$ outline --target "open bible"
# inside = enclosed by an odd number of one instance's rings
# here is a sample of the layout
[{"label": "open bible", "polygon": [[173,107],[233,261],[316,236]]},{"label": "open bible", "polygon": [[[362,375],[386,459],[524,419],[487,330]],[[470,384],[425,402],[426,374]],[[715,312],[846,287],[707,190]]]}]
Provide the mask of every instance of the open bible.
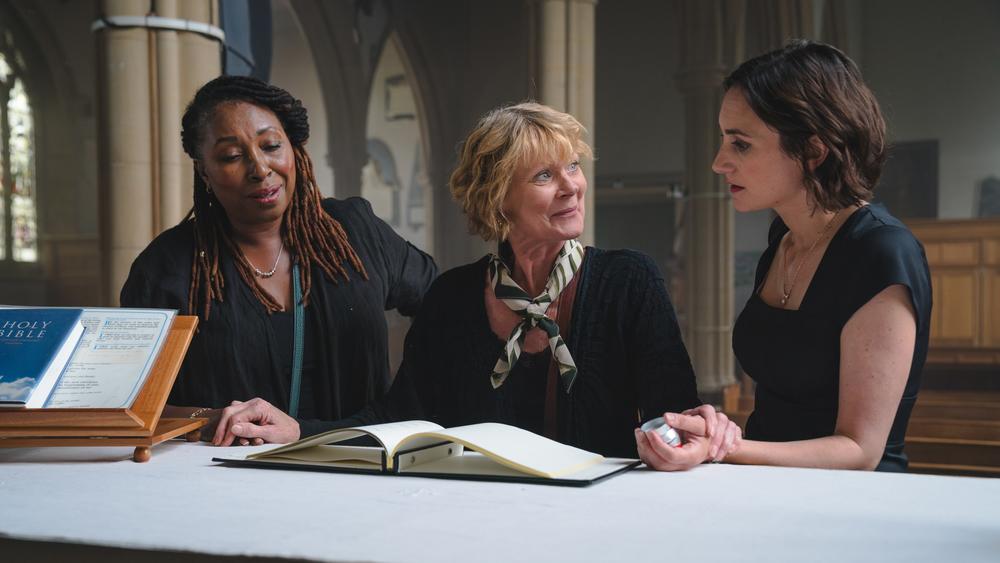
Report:
[{"label": "open bible", "polygon": [[[479,480],[531,482],[562,485],[584,486],[632,468],[639,464],[639,460],[611,458],[560,443],[519,428],[497,423],[484,423],[448,428],[426,421],[406,421],[334,430],[242,457],[217,457],[213,460],[232,465],[368,473]],[[377,446],[347,445],[342,442],[369,436]]]},{"label": "open bible", "polygon": [[198,440],[198,429],[206,423],[206,419],[162,418],[161,414],[196,328],[197,316],[177,316],[174,310],[86,308],[79,315],[84,331],[58,382],[42,408],[0,408],[0,448],[20,447],[134,446],[133,461],[144,462],[150,459],[152,446],[182,435],[190,441]]}]

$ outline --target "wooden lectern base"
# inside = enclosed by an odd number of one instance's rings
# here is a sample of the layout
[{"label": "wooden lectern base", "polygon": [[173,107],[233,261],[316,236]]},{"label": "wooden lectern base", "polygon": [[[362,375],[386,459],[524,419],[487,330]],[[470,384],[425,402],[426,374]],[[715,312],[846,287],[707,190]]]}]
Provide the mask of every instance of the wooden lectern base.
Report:
[{"label": "wooden lectern base", "polygon": [[151,457],[151,447],[184,434],[187,441],[196,442],[200,437],[200,428],[209,421],[204,418],[167,418],[160,419],[151,436],[101,436],[69,437],[65,436],[11,437],[0,438],[0,448],[13,447],[53,447],[57,446],[80,447],[134,446],[133,461],[140,463],[148,461]]}]

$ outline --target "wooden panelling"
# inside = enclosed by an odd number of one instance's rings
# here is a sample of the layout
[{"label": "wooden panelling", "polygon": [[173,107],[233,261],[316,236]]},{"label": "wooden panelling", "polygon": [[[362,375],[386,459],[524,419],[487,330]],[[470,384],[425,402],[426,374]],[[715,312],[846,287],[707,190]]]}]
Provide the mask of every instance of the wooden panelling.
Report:
[{"label": "wooden panelling", "polygon": [[908,428],[908,434],[917,437],[945,439],[978,440],[985,440],[1000,443],[1000,422],[984,420],[939,419],[913,418],[910,422]]},{"label": "wooden panelling", "polygon": [[941,242],[930,242],[924,245],[930,266],[977,266],[980,261],[980,241],[965,240],[967,241]]},{"label": "wooden panelling", "polygon": [[956,353],[956,364],[972,365],[991,364],[997,362],[996,354],[986,350],[972,350],[968,351],[961,351]]},{"label": "wooden panelling", "polygon": [[1000,348],[1000,270],[990,270],[983,271],[983,287],[982,294],[983,298],[982,309],[984,313],[982,321],[983,333],[982,344],[989,347]]},{"label": "wooden panelling", "polygon": [[995,266],[1000,266],[1000,238],[988,239],[983,241],[983,264]]},{"label": "wooden panelling", "polygon": [[1000,220],[994,219],[952,220],[911,220],[906,223],[911,230],[925,245],[930,242],[957,241],[980,241],[990,239],[1000,239]]},{"label": "wooden panelling", "polygon": [[1000,468],[1000,442],[983,440],[939,439],[907,436],[905,444],[905,450],[912,461],[916,463],[927,462],[932,463],[936,460],[948,460],[950,463],[969,466]]},{"label": "wooden panelling", "polygon": [[934,344],[969,346],[975,344],[979,326],[977,306],[978,287],[976,271],[970,270],[948,270],[932,275],[932,284],[935,288],[935,306],[932,313],[936,318],[937,324],[932,326],[931,337]]},{"label": "wooden panelling", "polygon": [[971,347],[965,348],[959,348],[952,346],[938,345],[932,340],[930,349],[928,352],[927,363],[932,364],[950,364],[973,365],[977,364],[1000,365],[1000,350],[976,348]]},{"label": "wooden panelling", "polygon": [[1000,393],[987,391],[941,391],[925,390],[920,392],[915,406],[911,416],[911,422],[921,419],[926,419],[976,421],[985,421],[1000,424]]},{"label": "wooden panelling", "polygon": [[907,430],[905,452],[909,455],[911,471],[926,473],[957,474],[1000,477],[1000,393],[985,391],[936,391],[924,389],[919,395]]},{"label": "wooden panelling", "polygon": [[1000,477],[1000,468],[996,468],[984,466],[971,466],[955,464],[916,462],[910,461],[907,472],[917,474],[929,474],[951,476],[980,477]]},{"label": "wooden panelling", "polygon": [[1000,364],[1000,221],[993,219],[981,220],[913,221],[908,225],[924,246],[932,274],[933,305],[931,323],[931,347],[928,354],[928,363],[950,363],[964,365]]}]

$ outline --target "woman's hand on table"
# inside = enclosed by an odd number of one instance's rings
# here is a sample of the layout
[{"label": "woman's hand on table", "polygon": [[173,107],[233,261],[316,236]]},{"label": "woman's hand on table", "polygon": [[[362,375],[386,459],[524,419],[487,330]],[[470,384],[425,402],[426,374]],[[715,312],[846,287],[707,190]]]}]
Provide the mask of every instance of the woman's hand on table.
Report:
[{"label": "woman's hand on table", "polygon": [[240,445],[259,445],[265,443],[286,443],[298,440],[300,436],[300,428],[296,420],[261,398],[255,398],[245,402],[233,401],[230,406],[222,409],[212,441],[215,446],[228,446],[236,443]]}]

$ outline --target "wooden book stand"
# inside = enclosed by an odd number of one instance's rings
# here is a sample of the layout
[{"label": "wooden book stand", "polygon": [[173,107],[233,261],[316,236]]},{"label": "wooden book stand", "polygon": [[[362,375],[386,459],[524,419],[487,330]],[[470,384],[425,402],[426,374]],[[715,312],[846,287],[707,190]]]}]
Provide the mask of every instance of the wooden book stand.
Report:
[{"label": "wooden book stand", "polygon": [[99,446],[134,446],[133,462],[147,462],[151,456],[151,447],[169,439],[185,434],[188,441],[198,441],[200,428],[207,423],[207,419],[172,418],[160,419],[161,414],[194,333],[198,320],[197,316],[177,316],[173,321],[165,342],[141,390],[130,407],[117,409],[97,408],[91,409],[71,408],[0,410],[0,447]]}]

